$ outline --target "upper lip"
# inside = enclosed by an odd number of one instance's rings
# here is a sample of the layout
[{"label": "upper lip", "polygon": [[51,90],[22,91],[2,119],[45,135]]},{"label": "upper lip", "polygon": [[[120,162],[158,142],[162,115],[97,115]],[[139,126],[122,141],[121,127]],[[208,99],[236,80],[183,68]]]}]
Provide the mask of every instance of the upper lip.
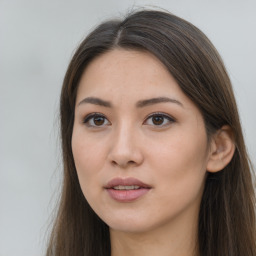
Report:
[{"label": "upper lip", "polygon": [[132,186],[132,185],[141,187],[146,188],[151,188],[151,186],[147,184],[146,184],[139,180],[135,178],[131,177],[127,178],[115,178],[109,181],[105,187],[106,189],[113,188],[113,187],[121,185],[122,186]]}]

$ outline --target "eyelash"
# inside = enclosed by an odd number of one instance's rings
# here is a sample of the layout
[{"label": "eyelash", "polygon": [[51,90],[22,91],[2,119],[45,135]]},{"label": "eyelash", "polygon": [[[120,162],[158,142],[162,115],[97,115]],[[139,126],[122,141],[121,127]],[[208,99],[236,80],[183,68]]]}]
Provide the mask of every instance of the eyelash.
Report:
[{"label": "eyelash", "polygon": [[143,125],[145,121],[151,119],[149,118],[157,117],[161,117],[165,120],[164,123],[167,119],[167,123],[158,125],[151,124],[154,126],[159,127],[164,127],[171,123],[174,123],[176,120],[172,117],[169,115],[165,114],[161,112],[156,112],[154,113],[153,113],[148,116],[147,117],[143,123]]},{"label": "eyelash", "polygon": [[[110,123],[106,125],[108,125],[111,124],[103,114],[99,113],[91,113],[84,118],[83,122],[86,126],[91,127],[95,127],[99,128],[103,127],[106,120]],[[176,120],[172,117],[168,115],[161,112],[156,112],[154,113],[153,113],[148,116],[147,117],[143,123],[144,124],[146,123],[144,122],[148,120],[151,118],[156,117],[160,117],[164,119],[165,120],[164,123],[167,119],[167,123],[158,125],[154,124],[150,124],[153,126],[158,127],[164,127],[171,123],[174,123]],[[101,125],[90,124],[90,123],[88,122],[93,121],[94,117],[95,119],[96,117],[105,119],[104,120],[104,123]]]},{"label": "eyelash", "polygon": [[103,118],[105,119],[104,122],[104,124],[106,119],[107,121],[107,119],[103,114],[99,113],[92,113],[88,115],[84,118],[83,122],[86,126],[91,127],[103,127],[101,126],[100,126],[89,124],[90,121],[97,117]]}]

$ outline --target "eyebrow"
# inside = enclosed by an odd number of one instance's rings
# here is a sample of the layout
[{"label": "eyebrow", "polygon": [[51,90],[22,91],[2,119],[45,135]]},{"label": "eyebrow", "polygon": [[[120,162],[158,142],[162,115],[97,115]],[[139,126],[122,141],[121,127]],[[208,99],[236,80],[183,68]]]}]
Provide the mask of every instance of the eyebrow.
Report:
[{"label": "eyebrow", "polygon": [[140,108],[143,107],[155,104],[168,102],[177,104],[183,107],[183,104],[179,101],[175,99],[166,97],[156,97],[158,98],[154,98],[143,100],[141,100],[136,103],[136,107]]},{"label": "eyebrow", "polygon": [[85,103],[89,103],[102,106],[110,108],[112,107],[112,104],[108,101],[103,100],[99,98],[92,97],[88,97],[86,98],[85,98],[81,101],[79,102],[78,106]]},{"label": "eyebrow", "polygon": [[[144,100],[141,100],[136,103],[136,107],[139,108],[140,108],[156,104],[161,103],[165,103],[167,102],[174,103],[182,107],[183,107],[183,104],[179,101],[175,99],[166,97],[157,97],[155,98],[148,99]],[[85,98],[81,101],[78,104],[78,106],[82,104],[88,103],[102,106],[106,107],[111,108],[112,106],[111,102],[103,100],[99,98],[93,97],[88,97],[86,98]]]}]

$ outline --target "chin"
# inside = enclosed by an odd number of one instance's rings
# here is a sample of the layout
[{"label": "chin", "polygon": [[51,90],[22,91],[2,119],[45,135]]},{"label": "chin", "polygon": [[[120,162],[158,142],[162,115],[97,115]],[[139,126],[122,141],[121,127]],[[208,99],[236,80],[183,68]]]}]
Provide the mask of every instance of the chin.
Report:
[{"label": "chin", "polygon": [[142,233],[147,232],[155,228],[156,228],[157,224],[152,219],[148,219],[144,217],[134,216],[121,215],[121,216],[116,217],[108,218],[105,220],[103,220],[109,227],[112,230],[121,232],[134,233]]},{"label": "chin", "polygon": [[121,232],[128,233],[142,233],[150,231],[152,227],[150,227],[147,225],[141,225],[141,223],[137,224],[133,222],[133,223],[128,222],[124,224],[125,220],[123,220],[123,223],[113,223],[113,225],[109,225],[110,230]]}]

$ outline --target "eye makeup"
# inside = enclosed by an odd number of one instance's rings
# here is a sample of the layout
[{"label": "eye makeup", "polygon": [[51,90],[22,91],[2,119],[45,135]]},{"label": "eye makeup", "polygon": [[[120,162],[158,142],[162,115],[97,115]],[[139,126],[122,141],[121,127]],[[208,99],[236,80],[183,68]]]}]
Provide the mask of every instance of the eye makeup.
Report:
[{"label": "eye makeup", "polygon": [[[159,128],[170,125],[172,123],[176,122],[176,120],[174,118],[167,114],[160,112],[156,112],[147,116],[147,118],[143,121],[143,125],[146,125],[155,126]],[[110,121],[101,113],[91,113],[84,118],[83,123],[88,127],[103,127],[107,125],[111,125]]]}]

